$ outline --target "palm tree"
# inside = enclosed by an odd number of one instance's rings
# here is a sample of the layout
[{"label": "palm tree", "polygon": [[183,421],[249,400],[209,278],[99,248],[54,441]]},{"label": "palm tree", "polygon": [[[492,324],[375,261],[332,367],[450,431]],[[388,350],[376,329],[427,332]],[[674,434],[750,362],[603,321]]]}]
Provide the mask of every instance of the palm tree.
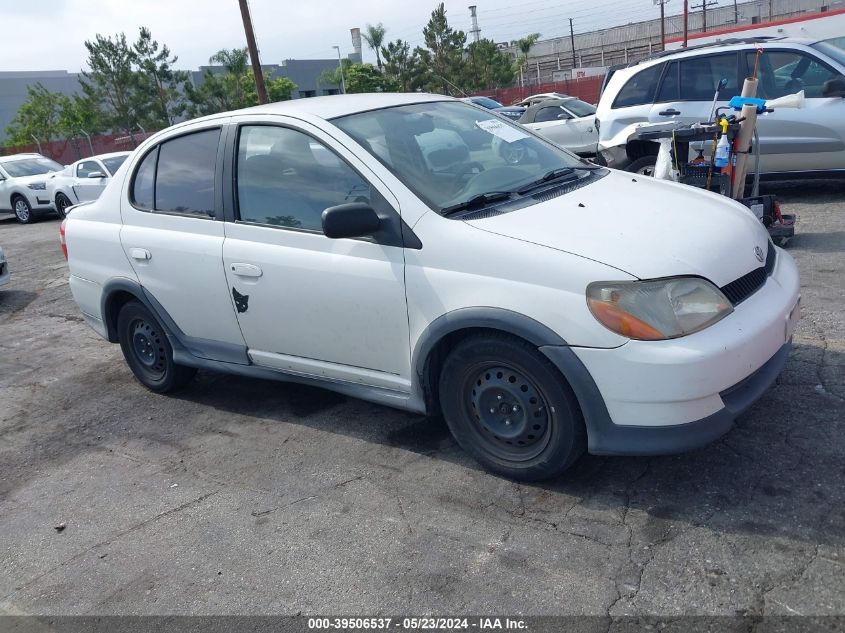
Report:
[{"label": "palm tree", "polygon": [[367,24],[362,36],[367,43],[369,48],[375,52],[377,59],[377,65],[380,71],[382,70],[382,63],[380,55],[380,50],[385,38],[386,29],[381,22],[376,25]]},{"label": "palm tree", "polygon": [[528,59],[531,47],[539,40],[540,34],[538,33],[534,33],[519,39],[512,43],[519,49],[522,54],[519,59],[519,69],[521,82],[524,86],[523,68]]},{"label": "palm tree", "polygon": [[226,74],[231,76],[233,81],[236,101],[235,107],[239,108],[245,105],[243,90],[241,84],[241,78],[246,75],[250,64],[248,50],[249,49],[245,48],[225,49],[220,50],[209,58],[209,64],[221,64]]}]

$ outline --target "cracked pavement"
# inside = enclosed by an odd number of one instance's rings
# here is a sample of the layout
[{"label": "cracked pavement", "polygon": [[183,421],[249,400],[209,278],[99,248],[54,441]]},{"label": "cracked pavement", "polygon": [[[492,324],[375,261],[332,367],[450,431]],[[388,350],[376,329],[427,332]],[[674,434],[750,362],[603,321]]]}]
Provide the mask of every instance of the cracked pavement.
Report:
[{"label": "cracked pavement", "polygon": [[534,615],[840,615],[845,613],[845,257],[845,195],[837,183],[771,187],[787,211],[800,214],[798,234],[789,247],[802,272],[803,315],[789,362],[778,383],[718,443],[682,456],[648,458],[585,457],[562,479],[539,485],[519,484],[484,473],[455,445],[442,421],[425,419],[312,388],[201,372],[189,389],[170,397],[150,394],[133,379],[117,347],[102,341],[83,323],[69,293],[55,219],[23,227],[0,215],[0,241],[10,261],[12,280],[0,293],[0,614],[438,614],[492,613]]}]

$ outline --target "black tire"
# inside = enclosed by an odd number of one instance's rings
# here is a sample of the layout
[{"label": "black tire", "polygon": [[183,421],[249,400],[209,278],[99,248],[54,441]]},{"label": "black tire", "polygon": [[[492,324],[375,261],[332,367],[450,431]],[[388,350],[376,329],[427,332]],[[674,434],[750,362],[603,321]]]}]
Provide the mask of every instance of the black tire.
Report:
[{"label": "black tire", "polygon": [[626,171],[641,175],[652,176],[654,175],[654,168],[656,164],[657,156],[650,155],[639,158],[626,167]]},{"label": "black tire", "polygon": [[18,194],[12,197],[11,202],[14,213],[19,223],[24,224],[30,224],[33,220],[33,215],[31,207],[26,198]]},{"label": "black tire", "polygon": [[559,476],[582,455],[586,448],[586,431],[582,415],[574,393],[555,367],[533,346],[524,341],[506,335],[484,334],[463,339],[449,354],[442,365],[438,388],[442,412],[452,433],[459,444],[488,470],[520,481],[536,481]]},{"label": "black tire", "polygon": [[165,393],[177,390],[187,384],[196,373],[196,369],[176,364],[173,360],[172,348],[161,325],[145,306],[135,299],[126,303],[119,312],[117,326],[120,345],[127,363],[135,376],[145,386],[156,393]]},{"label": "black tire", "polygon": [[63,193],[60,192],[55,195],[55,207],[58,214],[61,218],[67,218],[67,208],[73,204],[69,198]]}]

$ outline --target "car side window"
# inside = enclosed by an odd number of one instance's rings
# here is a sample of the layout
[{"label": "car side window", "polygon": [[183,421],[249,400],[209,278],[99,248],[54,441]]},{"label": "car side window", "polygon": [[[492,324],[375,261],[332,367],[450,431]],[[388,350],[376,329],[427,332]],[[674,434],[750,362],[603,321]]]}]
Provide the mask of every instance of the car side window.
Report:
[{"label": "car side window", "polygon": [[322,232],[322,213],[326,208],[346,203],[359,202],[370,203],[372,197],[370,184],[330,149],[314,138],[300,131],[283,127],[263,125],[242,126],[239,135],[236,178],[239,221],[249,223]]},{"label": "car side window", "polygon": [[[536,113],[534,121],[538,123],[541,122],[555,121],[559,119],[566,119],[571,118],[558,106],[551,106],[542,108]],[[566,115],[561,118],[560,115]]]},{"label": "car side window", "polygon": [[132,202],[136,207],[147,210],[152,210],[154,206],[154,197],[155,175],[156,166],[158,155],[158,147],[156,147],[145,156],[136,171],[134,176],[131,195]]},{"label": "car side window", "polygon": [[[794,51],[765,51],[761,57],[758,72],[758,98],[772,99],[799,92],[803,89],[807,98],[822,98],[824,83],[838,75],[826,65],[810,55]],[[753,71],[756,59],[756,52],[750,52],[745,55],[749,76]]]},{"label": "car side window", "polygon": [[155,182],[155,210],[185,214],[214,215],[215,168],[220,134],[219,128],[187,134],[165,142],[160,145]]},{"label": "car side window", "polygon": [[647,68],[639,72],[629,79],[625,85],[619,92],[611,107],[614,109],[652,103],[654,99],[658,82],[665,64],[657,64],[657,65]]},{"label": "car side window", "polygon": [[101,165],[95,161],[84,161],[77,166],[76,175],[79,178],[86,178],[91,174],[89,173],[98,172],[105,173]]},{"label": "car side window", "polygon": [[680,60],[680,94],[681,100],[690,101],[712,101],[719,82],[723,79],[727,79],[727,85],[719,91],[719,100],[727,100],[740,93],[738,86],[738,70],[736,52],[727,54],[705,55]]},{"label": "car side window", "polygon": [[680,96],[679,63],[676,61],[670,63],[664,76],[656,99],[656,103],[662,103],[679,100]]}]

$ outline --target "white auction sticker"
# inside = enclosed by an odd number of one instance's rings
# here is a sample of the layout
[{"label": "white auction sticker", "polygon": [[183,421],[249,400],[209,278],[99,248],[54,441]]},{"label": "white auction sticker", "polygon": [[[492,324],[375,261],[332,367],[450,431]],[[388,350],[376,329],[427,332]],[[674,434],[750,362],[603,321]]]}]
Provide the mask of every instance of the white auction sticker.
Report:
[{"label": "white auction sticker", "polygon": [[475,121],[476,125],[481,129],[496,136],[506,142],[511,143],[515,141],[524,139],[530,137],[526,133],[501,121],[493,119],[482,121]]}]

